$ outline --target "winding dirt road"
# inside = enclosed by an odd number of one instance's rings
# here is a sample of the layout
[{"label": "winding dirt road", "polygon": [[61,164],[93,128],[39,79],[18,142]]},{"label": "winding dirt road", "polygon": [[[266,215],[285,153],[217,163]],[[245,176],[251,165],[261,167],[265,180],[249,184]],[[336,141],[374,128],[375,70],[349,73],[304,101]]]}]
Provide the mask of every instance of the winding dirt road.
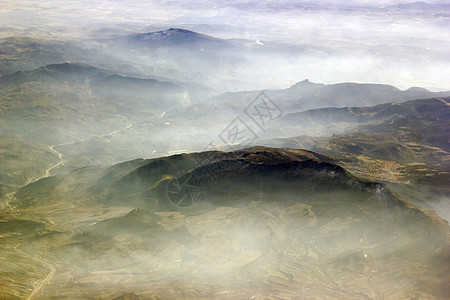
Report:
[{"label": "winding dirt road", "polygon": [[[15,245],[15,250],[23,256],[38,262],[45,266],[49,269],[49,273],[43,278],[38,280],[33,283],[33,290],[27,298],[29,300],[35,298],[45,285],[48,285],[50,281],[56,272],[56,267],[50,264],[43,260],[26,253],[17,248],[20,244]],[[58,145],[49,146],[49,150],[58,156],[59,161],[55,164],[46,169],[44,175],[38,178],[31,178],[23,185],[20,188],[31,183],[39,180],[45,178],[50,177],[50,172],[64,163],[63,154],[53,148]],[[15,198],[16,191],[11,193],[7,194],[8,199],[5,204],[12,212],[16,209],[11,204]]]},{"label": "winding dirt road", "polygon": [[21,185],[17,190],[17,191],[6,194],[7,198],[5,202],[5,207],[11,211],[15,211],[15,207],[10,204],[13,203],[15,199],[15,195],[19,189],[29,184],[37,181],[44,178],[50,177],[50,172],[61,165],[64,164],[63,156],[64,155],[53,148],[58,145],[53,145],[48,148],[51,152],[52,152],[58,156],[59,160],[57,163],[51,166],[47,169],[45,171],[44,175],[40,177],[36,178],[33,177],[29,179],[28,180],[25,184]]},{"label": "winding dirt road", "polygon": [[24,252],[17,248],[21,245],[20,243],[15,246],[15,250],[24,256],[31,259],[36,261],[45,266],[49,269],[49,273],[43,278],[36,281],[33,284],[34,289],[33,290],[27,298],[27,300],[30,300],[37,296],[37,295],[42,289],[45,285],[49,284],[50,281],[56,272],[56,267],[38,258]]},{"label": "winding dirt road", "polygon": [[34,181],[36,181],[40,179],[45,178],[50,176],[50,171],[55,168],[59,167],[60,165],[64,164],[63,156],[64,155],[53,148],[57,145],[53,145],[49,147],[49,150],[57,155],[59,159],[58,163],[57,163],[46,170],[45,175],[42,177]]}]

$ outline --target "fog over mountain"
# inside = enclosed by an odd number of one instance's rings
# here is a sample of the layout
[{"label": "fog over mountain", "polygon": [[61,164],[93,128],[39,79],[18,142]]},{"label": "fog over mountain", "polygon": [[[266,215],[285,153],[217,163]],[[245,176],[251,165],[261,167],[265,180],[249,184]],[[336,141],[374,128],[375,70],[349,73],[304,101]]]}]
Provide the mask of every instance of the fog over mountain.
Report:
[{"label": "fog over mountain", "polygon": [[[247,57],[249,70],[233,70],[240,81],[224,87],[216,83],[216,88],[245,89],[282,88],[293,84],[305,77],[315,82],[332,83],[351,81],[390,84],[405,89],[415,85],[432,89],[450,89],[449,59],[448,54],[449,42],[448,31],[449,3],[445,1],[411,2],[405,1],[382,1],[375,3],[367,1],[325,1],[321,2],[295,1],[175,1],[166,2],[146,1],[80,1],[73,3],[54,1],[47,2],[7,0],[3,2],[0,20],[4,37],[15,36],[38,38],[45,38],[83,42],[92,38],[103,39],[111,37],[144,34],[173,27],[187,29],[227,40],[231,39],[244,40],[248,47],[264,49],[269,48],[281,49],[284,54],[271,56],[266,59],[253,56]],[[222,64],[220,59],[214,61],[215,66]],[[244,51],[239,56],[245,59]]]},{"label": "fog over mountain", "polygon": [[69,1],[2,0],[0,12],[0,299],[450,299],[450,2],[445,0],[414,2],[406,0],[244,1],[149,1],[133,0]]}]

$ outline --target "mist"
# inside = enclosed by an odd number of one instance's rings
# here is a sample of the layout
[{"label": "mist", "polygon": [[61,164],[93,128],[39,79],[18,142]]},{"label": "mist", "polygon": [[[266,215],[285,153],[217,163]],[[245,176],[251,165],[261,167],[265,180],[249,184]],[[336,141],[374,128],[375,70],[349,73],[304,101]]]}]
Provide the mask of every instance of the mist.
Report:
[{"label": "mist", "polygon": [[[360,182],[333,165],[309,161],[291,165],[287,156],[284,164],[257,164],[261,154],[256,149],[244,160],[221,160],[222,167],[206,165],[195,170],[190,175],[182,170],[196,156],[169,157],[163,165],[160,159],[153,162],[155,167],[148,167],[153,161],[137,161],[103,170],[79,170],[67,175],[54,177],[57,181],[40,199],[42,206],[52,202],[54,209],[63,203],[56,201],[63,188],[68,192],[63,202],[79,207],[81,202],[85,208],[66,211],[56,209],[52,216],[53,226],[35,233],[31,242],[19,247],[22,252],[41,256],[62,271],[52,277],[52,284],[45,288],[45,297],[56,295],[76,295],[81,298],[94,294],[107,298],[131,295],[142,297],[235,298],[259,298],[269,294],[284,297],[302,297],[320,294],[326,297],[345,298],[351,291],[354,280],[371,297],[394,295],[405,298],[419,288],[424,277],[438,277],[446,271],[435,263],[445,252],[440,229],[429,233],[426,228],[429,216],[410,207],[379,184]],[[176,209],[166,197],[177,197],[170,192],[174,176],[162,181],[158,174],[177,169],[179,182],[188,182],[188,186],[200,189],[197,195],[180,188],[179,193],[188,193],[189,202],[179,203]],[[18,209],[26,211],[26,200],[40,184],[36,183],[22,190],[16,195],[20,200]],[[115,184],[116,191],[104,186],[106,177],[116,176],[128,168],[130,175],[119,177]],[[21,262],[23,269],[33,265],[37,273],[46,265],[32,261],[27,264]],[[443,294],[442,281],[434,281],[432,286]],[[73,227],[68,231],[57,225],[71,223]],[[142,165],[149,173],[136,170],[136,164]],[[97,208],[99,202],[107,205],[102,211]],[[46,253],[41,251],[50,246],[53,251]],[[386,281],[386,276],[394,272],[395,276]],[[140,181],[131,180],[130,176],[138,176]],[[89,182],[97,182],[87,189]],[[149,194],[148,185],[153,187]]]},{"label": "mist", "polygon": [[[81,1],[71,4],[54,1],[48,3],[8,1],[4,5],[1,16],[4,35],[8,36],[13,32],[19,32],[19,36],[68,40],[86,41],[126,35],[130,33],[163,30],[171,27],[188,29],[224,39],[246,39],[251,47],[265,49],[274,47],[283,52],[273,55],[254,56],[231,76],[235,84],[219,84],[229,79],[206,72],[214,83],[212,87],[222,91],[227,90],[274,88],[285,88],[305,78],[316,82],[333,83],[350,81],[391,84],[403,89],[418,86],[434,90],[448,90],[450,81],[448,49],[450,40],[448,34],[448,2],[426,2],[421,6],[400,6],[408,1],[378,3],[333,1],[320,3],[284,1],[280,3],[264,2],[173,2],[164,3],[132,1],[101,1],[94,4]],[[118,55],[125,60],[130,59],[130,52]],[[242,53],[238,53],[234,60],[242,59]],[[294,58],[286,58],[286,51],[291,53]],[[206,70],[195,70],[201,74]]]},{"label": "mist", "polygon": [[0,298],[47,299],[65,298],[88,299],[300,299],[304,298],[347,299],[421,298],[440,299],[449,298],[449,262],[450,82],[450,3],[446,1],[292,1],[164,1],[114,0],[65,2],[58,0],[44,1],[4,0],[0,8],[0,165]]}]

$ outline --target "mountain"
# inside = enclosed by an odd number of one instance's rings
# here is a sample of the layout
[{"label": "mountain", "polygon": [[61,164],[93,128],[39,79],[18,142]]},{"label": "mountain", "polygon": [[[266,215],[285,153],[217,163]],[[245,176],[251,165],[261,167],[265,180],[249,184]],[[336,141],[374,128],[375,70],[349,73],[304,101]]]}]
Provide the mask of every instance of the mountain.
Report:
[{"label": "mountain", "polygon": [[448,13],[449,7],[450,9],[450,4],[447,2],[441,1],[437,1],[433,3],[421,2],[416,2],[406,3],[402,3],[395,5],[390,6],[386,7],[389,9],[410,10],[419,12],[424,11],[429,11],[434,13],[437,14],[441,13],[442,14]]},{"label": "mountain", "polygon": [[147,46],[148,47],[173,47],[182,46],[194,50],[205,51],[205,49],[220,47],[224,50],[223,47],[229,48],[233,46],[236,47],[233,43],[218,38],[184,29],[175,28],[172,28],[165,30],[134,35],[127,38],[128,42]]},{"label": "mountain", "polygon": [[[306,132],[309,130],[319,129],[323,134],[329,131],[333,132],[363,131],[363,127],[367,131],[381,131],[388,132],[401,127],[414,127],[410,130],[420,130],[424,139],[437,141],[436,138],[440,135],[442,138],[440,143],[434,144],[448,150],[448,145],[444,142],[447,135],[445,131],[449,124],[450,117],[449,104],[450,97],[440,97],[436,98],[412,100],[400,103],[396,102],[364,107],[325,108],[309,110],[302,112],[284,114],[280,119],[280,123],[276,125],[281,128],[290,127],[290,132]],[[415,120],[416,124],[405,124],[411,122]]]},{"label": "mountain", "polygon": [[98,39],[97,43],[103,46],[98,50],[107,53],[112,53],[122,60],[135,64],[152,67],[154,75],[171,78],[175,80],[203,84],[217,90],[223,90],[237,84],[236,76],[243,66],[251,62],[252,58],[247,56],[251,47],[233,40],[222,39],[184,29],[170,28],[161,31],[142,33],[116,37],[109,37]]},{"label": "mountain", "polygon": [[46,41],[28,38],[15,38],[11,37],[9,38],[0,39],[0,46],[2,49],[2,54],[0,57],[0,75],[10,74],[21,70],[25,71],[35,69],[48,64],[63,63],[66,61],[75,61],[84,62],[89,57],[93,55],[93,53],[79,46],[74,43],[58,41]]},{"label": "mountain", "polygon": [[132,123],[132,119],[153,118],[170,108],[185,104],[183,99],[188,98],[194,100],[196,90],[201,94],[206,90],[200,88],[178,85],[171,82],[163,82],[153,79],[146,79],[127,77],[108,72],[88,65],[66,63],[62,64],[50,65],[31,71],[22,71],[0,77],[0,88],[3,95],[2,100],[2,120],[5,121],[2,131],[4,134],[17,135],[34,142],[46,143],[50,145],[83,139],[95,132],[103,134],[115,128],[125,128],[128,124]]},{"label": "mountain", "polygon": [[105,53],[99,48],[89,40],[77,40],[76,42],[64,40],[47,40],[32,38],[9,37],[0,39],[0,47],[2,50],[0,57],[0,75],[11,74],[20,71],[31,71],[46,65],[57,64],[61,64],[67,62],[76,62],[94,66],[98,68],[134,77],[146,75],[147,77],[154,75],[154,71],[150,66],[136,65],[133,61],[123,60],[116,57],[111,53]]},{"label": "mountain", "polygon": [[[19,71],[14,73],[1,76],[0,88],[15,85],[19,85],[24,83],[39,82],[51,84],[69,83],[89,85],[105,93],[104,89],[111,93],[121,93],[136,94],[140,92],[162,97],[175,92],[189,92],[193,100],[203,99],[216,93],[215,91],[205,86],[193,83],[183,83],[160,77],[142,78],[132,77],[97,68],[89,65],[77,63],[66,63],[48,65],[31,71]],[[158,95],[162,89],[165,94]]]},{"label": "mountain", "polygon": [[88,83],[92,82],[97,85],[113,87],[119,84],[133,84],[137,87],[141,86],[142,87],[157,86],[168,89],[181,88],[173,83],[166,81],[162,82],[154,79],[143,79],[124,76],[112,73],[112,72],[99,69],[89,65],[76,63],[66,63],[68,62],[60,64],[52,64],[30,71],[19,71],[12,74],[3,75],[1,78],[0,87],[4,87],[13,85],[17,85],[29,82],[58,83],[62,81],[78,83]]},{"label": "mountain", "polygon": [[[328,117],[339,119],[343,121],[355,121],[352,112],[343,112],[350,107],[362,107],[394,102],[403,102],[414,99],[425,99],[433,97],[445,97],[450,95],[450,91],[442,92],[433,92],[420,88],[411,88],[403,91],[389,85],[375,84],[342,83],[336,84],[320,84],[304,80],[286,89],[278,90],[249,91],[241,92],[230,92],[215,96],[202,103],[197,103],[187,107],[179,107],[167,112],[166,117],[169,120],[182,118],[189,121],[192,126],[199,128],[206,124],[213,126],[219,123],[226,127],[226,122],[242,112],[249,105],[258,103],[254,102],[263,92],[282,114],[281,123],[276,120],[271,121],[271,126],[278,130],[278,134],[286,129],[282,127],[290,124],[288,119],[292,119],[294,124],[297,116],[301,125],[307,127],[313,127],[323,121],[320,126],[325,127],[327,123],[332,122]],[[311,111],[304,114],[300,113],[304,111]],[[330,111],[328,115],[323,112]],[[316,116],[314,109],[318,111]]]},{"label": "mountain", "polygon": [[[323,84],[313,83],[306,79],[286,89],[278,90],[264,90],[263,92],[282,109],[284,113],[296,112],[318,108],[356,106],[354,107],[371,106],[391,102],[401,102],[414,99],[419,99],[435,97],[441,97],[450,95],[450,91],[438,92],[431,92],[425,89],[417,88],[411,88],[404,91],[389,85],[379,84],[363,84],[353,83]],[[214,102],[233,103],[251,101],[262,91],[249,91],[247,92],[225,93],[213,98]]]},{"label": "mountain", "polygon": [[[450,126],[450,97],[413,100],[400,103],[390,103],[367,107],[325,108],[283,115],[280,120],[279,128],[284,131],[284,134],[294,136],[296,132],[320,131],[322,134],[333,131],[343,134],[363,134],[367,135],[374,134],[397,135],[405,142],[414,142],[416,147],[420,145],[439,148],[444,152],[450,151],[448,141],[450,137],[446,129]],[[407,161],[409,157],[403,154],[393,155],[397,161]],[[272,131],[271,135],[278,135]],[[331,139],[327,137],[317,139]],[[337,138],[336,135],[330,138]]]},{"label": "mountain", "polygon": [[[284,133],[292,137],[285,139],[286,143],[278,144],[284,139],[275,139],[273,145],[304,148],[317,147],[315,151],[336,155],[361,154],[368,155],[373,159],[383,159],[403,164],[424,163],[442,170],[448,167],[448,141],[450,137],[447,131],[450,120],[450,97],[413,100],[401,103],[391,103],[368,107],[326,108],[285,115],[280,120],[280,128],[284,128]],[[322,134],[332,131],[340,133],[331,136],[313,137],[300,136],[296,137],[294,133],[315,132],[319,130]],[[295,139],[300,143],[295,146]],[[271,135],[278,135],[273,131]]]},{"label": "mountain", "polygon": [[245,44],[235,40],[222,39],[185,29],[177,28],[170,28],[166,30],[143,33],[129,35],[110,40],[104,40],[112,47],[118,47],[124,49],[132,49],[141,53],[163,56],[165,51],[171,54],[178,56],[198,54],[211,58],[216,57],[233,57],[236,51],[241,51],[246,49]]},{"label": "mountain", "polygon": [[[234,152],[205,152],[177,155],[147,160],[139,159],[108,167],[82,168],[63,175],[39,180],[20,189],[17,194],[16,208],[2,215],[2,233],[11,226],[19,235],[2,236],[2,253],[8,258],[18,257],[14,247],[24,256],[3,263],[1,279],[5,295],[25,296],[33,278],[50,271],[51,284],[46,287],[41,296],[48,298],[77,297],[143,298],[243,298],[276,296],[281,298],[318,297],[354,299],[384,297],[406,298],[417,296],[433,299],[443,298],[448,292],[448,267],[441,262],[449,257],[449,226],[432,212],[419,209],[390,191],[384,184],[359,179],[340,166],[338,158],[301,150],[254,147]],[[31,219],[41,220],[37,229],[31,231]],[[21,267],[21,277],[17,277],[11,262]]]},{"label": "mountain", "polygon": [[231,92],[226,93],[210,98],[207,102],[195,104],[189,107],[180,107],[168,112],[167,117],[172,116],[176,118],[181,115],[194,121],[207,121],[208,115],[220,115],[235,114],[242,110],[255,99],[262,92],[281,110],[285,119],[290,117],[295,118],[293,114],[304,111],[322,108],[333,110],[336,108],[344,108],[349,106],[358,107],[371,106],[384,103],[408,101],[414,99],[423,99],[433,97],[444,97],[450,95],[450,91],[446,92],[431,92],[425,89],[419,88],[412,88],[402,91],[392,86],[379,84],[366,84],[350,83],[330,84],[330,85],[314,83],[308,80],[304,80],[286,89],[280,90],[265,90],[261,91]]},{"label": "mountain", "polygon": [[[15,165],[22,164],[23,159],[10,151],[24,139],[33,144],[35,154],[48,152],[51,145],[64,156],[64,164],[60,164],[53,172],[67,171],[89,165],[116,163],[137,157],[155,157],[168,154],[174,150],[201,150],[237,116],[242,116],[242,111],[258,96],[258,91],[237,93],[228,93],[215,97],[215,92],[204,86],[160,79],[131,77],[83,64],[64,63],[50,65],[30,71],[22,71],[0,77],[0,86],[2,94],[2,134],[10,137],[4,139],[12,144],[6,146],[0,157],[10,157],[11,166],[5,166],[5,170],[12,170]],[[396,99],[402,101],[408,97],[427,95],[440,95],[445,93],[434,93],[418,88],[401,91],[391,86],[347,83],[330,85],[318,84],[305,80],[287,89],[263,91],[281,109],[282,118],[271,121],[270,126],[258,134],[262,139],[297,136],[302,134],[313,135],[342,133],[358,124],[380,122],[381,113],[372,119],[360,116],[373,114],[370,110],[360,112],[355,108],[347,111],[328,108],[329,114],[312,111],[303,115],[295,114],[309,106],[320,107],[329,100],[337,106],[354,103],[361,107],[364,103],[376,103]],[[44,168],[40,167],[31,172],[33,176],[27,176],[20,172],[5,174],[4,195],[11,193],[19,186],[38,177]],[[26,158],[40,162],[39,166],[52,167],[59,157],[49,155],[47,164],[40,159]],[[443,148],[444,139],[440,139],[441,143],[436,145]],[[438,140],[432,133],[441,131],[433,129],[430,134]],[[396,111],[389,107],[393,115]],[[355,119],[354,114],[360,115]]]},{"label": "mountain", "polygon": [[[147,142],[152,133],[138,129],[140,123],[151,124],[151,131],[155,134],[168,127],[161,118],[165,111],[199,101],[214,95],[215,91],[197,84],[158,80],[151,78],[139,78],[125,76],[84,64],[64,63],[48,65],[31,71],[21,71],[0,77],[0,90],[2,97],[0,101],[2,126],[1,130],[3,147],[0,156],[5,163],[4,170],[13,170],[25,160],[39,161],[39,166],[46,166],[41,157],[21,157],[15,149],[25,141],[34,150],[29,153],[35,154],[47,152],[50,146],[78,143],[87,144],[90,153],[80,158],[80,153],[75,153],[72,158],[78,162],[75,167],[79,167],[89,158],[88,164],[101,162],[98,155],[109,160],[113,151],[115,155],[114,162],[118,162],[135,157],[133,153],[142,145],[132,146],[136,140],[145,141],[137,135],[145,135]],[[11,192],[10,187],[18,183],[19,186],[34,178],[45,169],[41,167],[25,175],[21,172],[16,172],[1,174],[5,180],[2,185],[8,187],[4,194]],[[122,140],[120,146],[91,145],[98,142],[105,143],[112,136],[131,131],[136,124],[136,135],[129,135],[135,139],[131,142]],[[54,161],[59,159],[53,154],[43,156],[48,158],[47,167],[51,166]],[[65,159],[72,159],[70,154],[65,152]],[[104,150],[111,152],[106,155],[99,152]],[[74,165],[67,164],[69,169]],[[27,167],[21,170],[31,170]],[[108,164],[113,162],[102,161]]]},{"label": "mountain", "polygon": [[449,182],[450,158],[448,142],[450,138],[448,131],[450,118],[450,97],[444,97],[406,101],[408,102],[383,104],[371,107],[326,108],[284,115],[278,125],[268,135],[274,136],[291,136],[286,138],[276,138],[259,142],[268,146],[306,149],[338,157],[342,165],[356,175],[371,180],[381,181],[395,188],[401,194],[422,207],[438,211],[446,220],[450,220],[447,200],[450,196]]},{"label": "mountain", "polygon": [[[265,125],[264,132],[260,132],[260,137],[266,139],[277,137],[287,137],[306,134],[314,136],[335,134],[364,122],[370,122],[371,113],[369,109],[358,109],[362,107],[370,107],[379,104],[408,101],[414,99],[427,99],[433,97],[447,97],[450,92],[431,92],[425,89],[417,88],[411,88],[404,91],[388,85],[372,84],[343,83],[330,85],[314,83],[308,80],[304,80],[286,89],[280,90],[246,91],[248,92],[225,93],[215,96],[204,102],[185,107],[177,107],[165,113],[165,119],[172,123],[181,118],[188,124],[201,132],[206,128],[217,128],[217,133],[224,129],[232,119],[239,115],[249,126],[254,125],[254,121],[250,119],[251,113],[261,116],[268,113],[265,107],[258,107],[259,115],[254,110],[257,105],[262,105],[261,96],[277,118],[272,119]],[[393,106],[388,110],[395,114],[394,108],[399,106]],[[381,113],[372,118],[381,118]],[[384,110],[383,106],[375,109]]]}]

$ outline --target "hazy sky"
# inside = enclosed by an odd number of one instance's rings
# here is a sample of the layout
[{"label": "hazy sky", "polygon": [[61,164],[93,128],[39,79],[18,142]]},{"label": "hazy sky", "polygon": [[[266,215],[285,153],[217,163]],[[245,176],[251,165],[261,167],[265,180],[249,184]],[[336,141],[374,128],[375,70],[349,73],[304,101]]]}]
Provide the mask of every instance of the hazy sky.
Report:
[{"label": "hazy sky", "polygon": [[[267,42],[277,42],[300,45],[306,48],[316,46],[326,48],[327,57],[315,56],[314,53],[289,63],[284,73],[289,74],[270,87],[284,87],[306,78],[315,81],[328,83],[341,81],[378,82],[390,83],[404,89],[414,85],[430,88],[450,89],[450,1],[427,1],[407,6],[412,1],[343,1],[255,1],[205,1],[162,1],[112,0],[90,1],[84,0],[72,2],[54,0],[49,1],[2,0],[0,15],[1,36],[27,36],[43,38],[75,39],[143,32],[174,27],[182,27],[223,38],[242,38]],[[278,61],[268,68],[280,69]]]}]

